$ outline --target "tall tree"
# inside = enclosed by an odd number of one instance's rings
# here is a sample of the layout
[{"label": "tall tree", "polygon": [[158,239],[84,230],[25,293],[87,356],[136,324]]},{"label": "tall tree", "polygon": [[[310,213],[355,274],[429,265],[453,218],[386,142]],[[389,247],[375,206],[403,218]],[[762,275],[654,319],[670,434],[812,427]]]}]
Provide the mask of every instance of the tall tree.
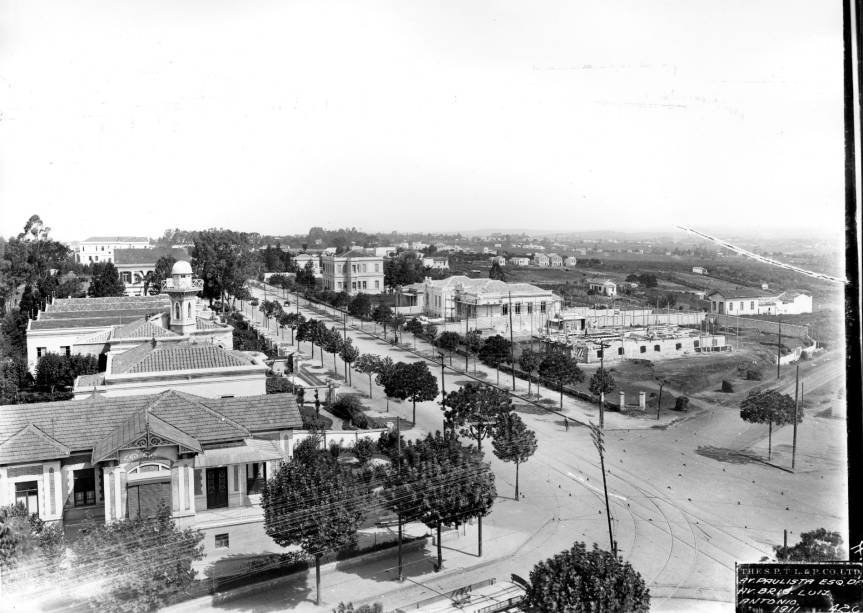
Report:
[{"label": "tall tree", "polygon": [[[772,456],[772,430],[774,425],[783,425],[795,422],[795,401],[790,395],[780,393],[778,390],[772,389],[759,392],[753,391],[741,402],[740,417],[745,421],[752,423],[768,424],[768,461]],[[797,424],[803,421],[803,410],[801,406],[797,414]]]},{"label": "tall tree", "polygon": [[160,293],[162,285],[167,278],[170,277],[173,266],[177,261],[172,255],[165,255],[160,257],[157,261],[153,271],[148,272],[145,277],[143,291],[144,295],[148,295],[152,289],[156,294]]},{"label": "tall tree", "polygon": [[525,462],[533,455],[537,448],[537,440],[534,432],[526,426],[518,414],[514,412],[500,414],[495,424],[492,445],[495,456],[503,461],[515,463],[516,470],[515,489],[515,500],[519,501],[519,467],[521,463]]},{"label": "tall tree", "polygon": [[385,377],[384,384],[385,392],[388,397],[411,400],[413,404],[413,413],[412,422],[416,424],[416,402],[434,400],[439,393],[437,379],[429,370],[427,364],[423,361],[410,363],[398,362],[394,366],[389,374]]},{"label": "tall tree", "polygon": [[333,354],[334,370],[337,374],[337,366],[336,357],[341,351],[344,345],[344,343],[340,331],[334,327],[333,327],[325,333],[322,340],[322,345],[327,352]]},{"label": "tall tree", "polygon": [[389,400],[390,396],[387,392],[387,382],[392,375],[395,369],[395,364],[391,358],[387,356],[380,359],[377,363],[377,367],[375,381],[379,386],[383,387],[387,403],[387,413],[389,409]]},{"label": "tall tree", "polygon": [[224,313],[227,295],[236,295],[248,278],[256,277],[261,264],[252,252],[252,236],[245,233],[239,233],[227,230],[212,230],[198,233],[194,240],[194,245],[191,249],[192,265],[198,276],[204,281],[203,296],[211,301],[221,300]]},{"label": "tall tree", "polygon": [[500,416],[508,414],[511,409],[511,401],[508,393],[494,387],[477,383],[468,383],[456,391],[448,394],[444,411],[445,420],[454,434],[459,427],[462,435],[470,437],[477,442],[477,449],[482,450],[482,440],[494,434],[494,426]]},{"label": "tall tree", "polygon": [[607,394],[615,389],[616,383],[611,373],[606,369],[599,367],[591,377],[589,383],[589,391],[595,396],[599,396],[602,394]]},{"label": "tall tree", "polygon": [[594,544],[593,551],[587,551],[584,543],[576,541],[570,550],[564,551],[545,561],[537,563],[530,574],[530,586],[526,593],[525,604],[540,611],[583,613],[603,612],[608,613],[645,613],[649,612],[650,594],[641,575],[629,563],[607,551],[601,550]]},{"label": "tall tree", "polygon": [[507,278],[506,272],[496,259],[495,259],[492,264],[489,271],[489,278],[492,279],[506,282]]},{"label": "tall tree", "polygon": [[437,338],[437,346],[445,350],[449,353],[450,361],[450,365],[452,365],[452,354],[458,346],[461,340],[461,336],[457,332],[451,331],[445,331]]},{"label": "tall tree", "polygon": [[72,543],[72,550],[75,555],[72,569],[73,577],[82,582],[90,582],[95,576],[103,579],[102,588],[91,591],[90,602],[95,610],[119,610],[143,613],[166,606],[177,595],[190,587],[196,575],[191,563],[203,558],[202,533],[196,530],[178,528],[171,517],[170,509],[163,505],[155,518],[123,520],[109,524],[92,524],[87,532]]},{"label": "tall tree", "polygon": [[93,264],[92,269],[92,278],[88,293],[92,297],[117,297],[125,295],[125,285],[119,276],[119,274],[114,264],[110,262],[98,262]]},{"label": "tall tree", "polygon": [[54,392],[56,387],[71,387],[78,376],[88,374],[94,374],[98,372],[98,357],[91,355],[84,355],[78,354],[67,356],[54,353],[47,353],[40,357],[36,366],[36,385]]},{"label": "tall tree", "polygon": [[362,320],[366,320],[370,318],[372,308],[370,299],[368,295],[363,293],[359,293],[351,300],[348,306],[348,311],[351,316],[356,317]]},{"label": "tall tree", "polygon": [[545,356],[541,362],[539,368],[539,372],[542,377],[557,382],[560,393],[560,408],[563,409],[563,389],[565,385],[576,383],[583,381],[584,377],[583,373],[577,365],[576,361],[562,352],[556,351],[552,351]]},{"label": "tall tree", "polygon": [[499,370],[500,363],[508,361],[510,357],[511,343],[499,334],[486,339],[479,351],[479,358],[484,362],[495,367],[497,372],[497,383],[500,383],[499,379],[500,375]]},{"label": "tall tree", "polygon": [[839,532],[828,531],[824,528],[820,528],[807,532],[801,533],[799,542],[791,546],[773,546],[774,551],[777,561],[783,561],[827,562],[847,559],[846,554],[842,547],[843,540]]},{"label": "tall tree", "polygon": [[463,446],[453,437],[443,437],[438,433],[417,441],[410,442],[403,447],[402,459],[389,471],[383,491],[383,495],[386,505],[406,519],[418,519],[431,528],[437,530],[438,556],[437,569],[442,568],[441,529],[443,525],[453,524],[459,525],[474,517],[478,518],[480,529],[478,540],[481,556],[481,518],[490,512],[496,496],[494,474],[487,463],[483,463],[481,453],[475,449]]},{"label": "tall tree", "polygon": [[351,364],[353,364],[360,356],[360,352],[358,348],[353,345],[353,341],[349,336],[343,343],[340,352],[340,356],[342,359],[345,366],[345,376],[349,384],[352,384]]},{"label": "tall tree", "polygon": [[419,319],[414,317],[406,322],[405,326],[405,330],[411,334],[413,338],[414,342],[414,349],[416,345],[416,339],[417,335],[421,335],[423,332],[423,326]]},{"label": "tall tree", "polygon": [[276,475],[268,481],[263,490],[262,501],[265,531],[279,546],[299,545],[305,553],[315,558],[316,584],[316,605],[320,605],[320,559],[326,552],[338,550],[356,543],[356,532],[363,518],[363,510],[367,503],[367,497],[350,472],[342,470],[333,457],[326,453],[315,453],[306,462],[294,461],[282,463]]},{"label": "tall tree", "polygon": [[384,332],[384,337],[386,337],[387,327],[393,319],[393,310],[387,305],[379,305],[372,311],[372,318],[374,322],[383,326]]},{"label": "tall tree", "polygon": [[537,372],[542,359],[542,355],[530,348],[525,348],[522,352],[519,358],[519,365],[522,370],[527,373],[528,377],[529,386],[528,397],[531,393],[531,386],[533,373]]},{"label": "tall tree", "polygon": [[356,360],[355,365],[355,369],[359,372],[367,375],[369,380],[369,398],[373,398],[372,387],[372,375],[377,373],[380,369],[381,357],[373,354],[361,354]]}]

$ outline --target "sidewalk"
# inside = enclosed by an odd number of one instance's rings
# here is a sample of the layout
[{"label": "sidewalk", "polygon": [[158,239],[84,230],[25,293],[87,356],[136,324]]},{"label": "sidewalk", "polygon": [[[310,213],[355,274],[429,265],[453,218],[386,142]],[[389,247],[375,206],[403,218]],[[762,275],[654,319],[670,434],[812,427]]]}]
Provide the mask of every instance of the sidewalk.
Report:
[{"label": "sidewalk", "polygon": [[[260,589],[242,588],[237,598],[221,598],[215,604],[212,596],[202,597],[163,609],[174,613],[216,610],[249,611],[270,611],[290,609],[301,613],[330,611],[341,602],[365,603],[382,602],[386,611],[417,602],[463,586],[465,571],[504,560],[533,536],[529,533],[501,527],[491,518],[485,518],[483,528],[483,558],[477,556],[477,521],[456,530],[445,530],[442,535],[443,569],[435,573],[436,546],[430,537],[423,549],[404,553],[405,582],[397,582],[397,555],[395,547],[375,559],[357,561],[346,560],[321,567],[321,606],[315,606],[315,569],[262,583]],[[411,535],[423,530],[434,533],[421,524],[413,524],[408,528]]]}]

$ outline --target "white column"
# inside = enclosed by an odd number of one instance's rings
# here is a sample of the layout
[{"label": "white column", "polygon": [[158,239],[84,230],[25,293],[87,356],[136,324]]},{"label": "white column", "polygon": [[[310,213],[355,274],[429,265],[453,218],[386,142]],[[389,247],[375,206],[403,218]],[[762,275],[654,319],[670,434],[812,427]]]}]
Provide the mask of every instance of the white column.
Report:
[{"label": "white column", "polygon": [[6,506],[10,504],[9,483],[7,479],[7,469],[4,467],[0,467],[0,506]]},{"label": "white column", "polygon": [[112,471],[109,467],[105,467],[102,469],[103,473],[104,495],[103,501],[105,512],[105,520],[107,524],[114,519],[111,512],[111,503],[113,499],[113,489],[114,487]]},{"label": "white column", "polygon": [[121,474],[121,470],[119,467],[115,467],[113,471],[113,480],[115,507],[115,516],[111,519],[123,519],[125,516],[125,509],[123,508]]},{"label": "white column", "polygon": [[188,509],[192,514],[196,513],[196,508],[194,492],[195,479],[195,475],[194,468],[192,465],[185,466],[187,473],[189,485],[189,488],[187,492],[188,500]]},{"label": "white column", "polygon": [[185,471],[186,467],[180,464],[175,472],[178,480],[178,491],[177,512],[181,513],[185,511],[186,503],[185,478],[186,478]]}]

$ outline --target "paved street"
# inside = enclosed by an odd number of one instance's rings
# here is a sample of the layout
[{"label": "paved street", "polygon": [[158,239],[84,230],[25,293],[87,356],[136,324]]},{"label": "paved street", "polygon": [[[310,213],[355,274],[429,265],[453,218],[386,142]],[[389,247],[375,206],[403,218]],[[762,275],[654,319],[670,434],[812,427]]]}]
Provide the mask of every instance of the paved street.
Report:
[{"label": "paved street", "polygon": [[[734,562],[757,561],[782,541],[783,529],[789,529],[789,541],[796,541],[800,532],[820,527],[845,530],[844,420],[808,416],[799,429],[796,474],[764,463],[767,427],[742,423],[737,408],[699,402],[689,415],[666,415],[661,422],[607,413],[606,462],[614,535],[622,555],[646,578],[655,611],[726,610],[733,597]],[[560,416],[536,408],[521,415],[536,432],[540,448],[519,472],[523,500],[513,502],[514,468],[486,452],[497,478],[499,501],[484,523],[485,551],[482,559],[475,557],[475,527],[468,525],[466,534],[445,545],[459,551],[446,551],[444,572],[436,574],[420,565],[410,585],[391,582],[387,574],[364,567],[329,570],[323,578],[325,607],[315,609],[307,599],[313,597],[314,573],[302,580],[303,587],[247,595],[218,607],[239,610],[330,610],[338,601],[371,602],[382,599],[388,609],[490,577],[506,580],[512,572],[525,576],[538,560],[551,556],[579,539],[608,548],[609,542],[598,457],[586,427],[564,428]],[[347,330],[361,352],[388,355],[397,361],[424,359],[351,326]],[[417,427],[404,433],[411,438],[441,428],[440,400],[417,404]],[[774,430],[774,465],[789,466],[790,428]],[[598,420],[595,407],[565,397],[563,414],[579,421]],[[832,364],[813,369],[813,380],[825,385],[843,374]],[[464,374],[447,370],[445,382],[448,391],[469,380]],[[411,403],[389,402],[390,414],[411,418]],[[364,402],[385,415],[383,392],[374,386],[374,398]],[[368,377],[354,372],[355,390],[368,395]],[[203,610],[209,607],[207,599],[175,608],[179,611]],[[494,370],[478,365],[488,382],[496,380]],[[308,317],[322,318],[302,301],[300,310]],[[543,397],[559,400],[556,392],[542,389]],[[324,366],[332,369],[332,355],[325,354]],[[440,362],[428,364],[440,378]],[[527,392],[527,382],[517,381],[518,391]],[[417,342],[418,349],[429,353],[429,345]],[[503,386],[512,380],[501,375]],[[373,324],[363,325],[371,333]]]}]

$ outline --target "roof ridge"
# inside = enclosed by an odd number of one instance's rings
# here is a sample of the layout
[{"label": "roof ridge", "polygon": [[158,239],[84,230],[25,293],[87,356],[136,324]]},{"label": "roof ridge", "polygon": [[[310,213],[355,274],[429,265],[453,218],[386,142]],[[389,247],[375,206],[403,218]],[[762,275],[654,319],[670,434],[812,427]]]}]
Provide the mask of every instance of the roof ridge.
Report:
[{"label": "roof ridge", "polygon": [[40,428],[29,421],[24,427],[1,443],[0,444],[0,450],[9,443],[29,432],[34,432],[35,435],[41,438],[46,442],[61,450],[68,456],[71,452],[70,448],[46,433]]},{"label": "roof ridge", "polygon": [[189,403],[200,407],[212,415],[228,423],[246,434],[251,435],[250,431],[239,423],[211,408],[201,402],[202,398],[174,389],[170,389],[155,395],[153,401],[146,404],[151,408],[169,395],[180,398]]}]

